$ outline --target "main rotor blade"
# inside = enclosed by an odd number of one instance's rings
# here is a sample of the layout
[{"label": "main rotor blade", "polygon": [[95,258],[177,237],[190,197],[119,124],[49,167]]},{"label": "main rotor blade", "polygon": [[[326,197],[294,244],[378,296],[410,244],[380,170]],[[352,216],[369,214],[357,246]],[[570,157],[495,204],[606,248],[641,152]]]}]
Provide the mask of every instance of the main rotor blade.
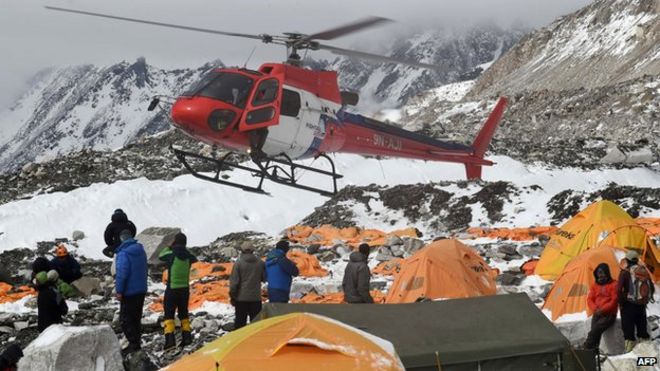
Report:
[{"label": "main rotor blade", "polygon": [[46,9],[79,14],[99,17],[125,21],[159,26],[200,32],[214,34],[247,38],[260,40],[264,42],[270,42],[272,38],[266,35],[254,35],[221,31],[217,30],[208,29],[165,23],[132,18],[116,16],[98,13],[55,7],[49,6],[45,6]]},{"label": "main rotor blade", "polygon": [[329,40],[370,27],[374,26],[381,23],[393,22],[392,20],[385,18],[374,16],[370,16],[354,22],[310,35],[304,37],[304,40],[310,40],[314,39],[321,40]]},{"label": "main rotor blade", "polygon": [[320,44],[317,46],[321,49],[327,50],[333,53],[343,55],[373,60],[375,61],[392,63],[403,64],[415,67],[435,70],[439,70],[442,66],[411,61],[390,57],[384,56],[363,52],[340,48],[322,44]]}]

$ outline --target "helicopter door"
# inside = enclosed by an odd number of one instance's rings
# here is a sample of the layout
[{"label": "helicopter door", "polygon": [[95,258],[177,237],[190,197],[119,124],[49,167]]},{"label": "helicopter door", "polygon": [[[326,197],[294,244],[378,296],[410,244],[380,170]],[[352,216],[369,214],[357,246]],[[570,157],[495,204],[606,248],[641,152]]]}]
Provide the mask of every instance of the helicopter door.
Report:
[{"label": "helicopter door", "polygon": [[239,126],[239,130],[243,132],[275,125],[279,122],[283,80],[281,76],[269,76],[262,79],[256,84],[256,88],[251,93],[250,98],[246,106],[245,113],[242,117]]}]

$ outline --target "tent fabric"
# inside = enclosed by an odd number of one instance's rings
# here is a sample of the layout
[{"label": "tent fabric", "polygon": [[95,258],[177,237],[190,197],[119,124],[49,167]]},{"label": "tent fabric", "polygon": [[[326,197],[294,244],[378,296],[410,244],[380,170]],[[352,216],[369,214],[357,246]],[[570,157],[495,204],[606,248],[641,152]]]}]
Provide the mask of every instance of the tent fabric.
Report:
[{"label": "tent fabric", "polygon": [[652,236],[660,236],[660,218],[653,218],[649,217],[647,218],[637,218],[636,220],[637,224],[641,226],[646,229],[648,233]]},{"label": "tent fabric", "polygon": [[[577,214],[564,224],[560,228],[551,238],[546,245],[535,270],[536,274],[547,280],[553,280],[557,279],[568,262],[579,254],[600,244],[617,247],[633,247],[645,252],[647,264],[654,267],[658,265],[657,258],[658,254],[653,243],[648,237],[644,229],[637,226],[633,218],[617,205],[607,200],[603,200],[592,204]],[[618,233],[611,233],[617,229]],[[656,274],[660,274],[657,270]]]},{"label": "tent fabric", "polygon": [[32,288],[28,286],[15,287],[9,284],[0,281],[0,304],[5,303],[13,302],[17,301],[26,296],[36,295],[36,291]]},{"label": "tent fabric", "polygon": [[[508,294],[428,302],[378,305],[358,304],[293,304],[265,303],[260,318],[270,318],[294,312],[308,312],[320,314],[348,324],[392,342],[398,354],[407,370],[438,370],[437,363],[438,358],[443,370],[453,370],[448,365],[471,365],[471,370],[477,370],[477,361],[494,360],[509,358],[510,362],[528,362],[518,370],[553,370],[557,368],[545,366],[535,361],[533,356],[548,354],[551,359],[556,359],[556,355],[567,350],[568,342],[525,294]],[[565,370],[576,369],[568,367],[569,359],[564,358]]]},{"label": "tent fabric", "polygon": [[528,276],[533,275],[535,271],[537,263],[538,263],[539,259],[530,259],[524,263],[523,264],[520,269],[523,272]]},{"label": "tent fabric", "polygon": [[563,315],[567,314],[585,312],[590,316],[592,313],[587,304],[587,299],[589,288],[593,285],[595,281],[593,273],[597,266],[602,263],[606,263],[609,267],[613,279],[617,279],[620,272],[619,262],[625,255],[626,250],[622,249],[604,246],[601,246],[587,251],[570,261],[559,278],[555,282],[551,289],[548,293],[544,302],[543,309],[550,311],[552,320],[555,321]]},{"label": "tent fabric", "polygon": [[[344,292],[338,292],[322,295],[313,293],[309,293],[299,299],[292,299],[291,303],[315,304],[340,304],[345,303],[344,298]],[[386,294],[379,290],[371,290],[370,293],[375,303],[383,303],[385,299]]]},{"label": "tent fabric", "polygon": [[298,249],[292,249],[287,253],[287,257],[295,263],[299,271],[299,275],[305,277],[323,277],[328,275],[328,271],[326,269],[322,268],[318,260],[315,256],[308,254]]},{"label": "tent fabric", "polygon": [[558,228],[553,226],[536,226],[538,227],[520,228],[489,228],[473,227],[468,229],[467,233],[475,237],[497,238],[502,239],[518,241],[528,241],[537,239],[540,235],[549,236],[558,230]]},{"label": "tent fabric", "polygon": [[[230,276],[233,267],[233,263],[214,263],[200,262],[196,262],[191,265],[190,278],[189,278],[191,282],[206,277],[215,277],[226,278]],[[162,276],[162,282],[167,283],[168,270],[165,269]]]},{"label": "tent fabric", "polygon": [[418,237],[422,234],[415,228],[406,228],[388,233],[375,229],[363,229],[355,227],[340,228],[336,228],[330,225],[324,225],[314,228],[315,227],[297,225],[289,228],[287,232],[288,239],[296,243],[311,244],[318,244],[324,246],[334,245],[338,243],[345,243],[353,247],[357,247],[361,243],[367,243],[372,247],[384,245],[390,236],[407,237]]},{"label": "tent fabric", "polygon": [[255,370],[273,371],[282,370],[313,370],[317,371],[330,370],[404,370],[402,363],[394,351],[392,344],[387,341],[326,317],[308,313],[293,313],[259,321],[223,336],[167,367],[166,370],[206,370],[210,371]]},{"label": "tent fabric", "polygon": [[387,261],[382,262],[372,269],[372,274],[386,275],[393,276],[400,272],[401,267],[405,260],[401,258],[394,258]]},{"label": "tent fabric", "polygon": [[474,250],[454,239],[446,239],[433,242],[420,250],[404,262],[390,289],[386,298],[386,303],[412,303],[421,298],[437,299],[442,298],[455,298],[494,295],[496,291],[496,284],[497,270],[492,269]]}]

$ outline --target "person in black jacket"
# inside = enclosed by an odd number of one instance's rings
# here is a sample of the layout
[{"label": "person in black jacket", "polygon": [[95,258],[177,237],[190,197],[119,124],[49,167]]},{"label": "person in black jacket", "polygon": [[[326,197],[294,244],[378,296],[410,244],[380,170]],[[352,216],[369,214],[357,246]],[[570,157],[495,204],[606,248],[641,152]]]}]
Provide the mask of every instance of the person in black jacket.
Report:
[{"label": "person in black jacket", "polygon": [[20,347],[17,343],[13,343],[7,346],[0,356],[0,371],[13,371],[17,370],[17,365],[19,361],[23,356],[23,353]]},{"label": "person in black jacket", "polygon": [[55,253],[56,256],[50,261],[50,266],[58,272],[60,279],[69,284],[81,278],[82,274],[80,265],[75,258],[71,256],[66,248],[63,244],[59,244],[56,248]]},{"label": "person in black jacket", "polygon": [[108,224],[104,233],[104,239],[107,246],[103,251],[103,254],[111,258],[112,258],[117,247],[121,244],[120,235],[121,231],[127,230],[131,232],[133,238],[136,236],[136,227],[128,218],[122,209],[116,209],[111,218],[111,223]]},{"label": "person in black jacket", "polygon": [[54,280],[49,279],[48,274],[44,271],[37,273],[33,281],[35,286],[38,291],[37,301],[38,315],[38,331],[42,332],[52,324],[62,323],[62,316],[66,315],[68,311],[68,307],[66,302],[60,294],[55,286],[56,276]]},{"label": "person in black jacket", "polygon": [[351,253],[349,257],[349,262],[346,266],[342,284],[346,303],[373,303],[373,299],[370,294],[370,280],[371,274],[367,264],[367,260],[370,250],[370,246],[365,243],[359,245],[358,251]]}]

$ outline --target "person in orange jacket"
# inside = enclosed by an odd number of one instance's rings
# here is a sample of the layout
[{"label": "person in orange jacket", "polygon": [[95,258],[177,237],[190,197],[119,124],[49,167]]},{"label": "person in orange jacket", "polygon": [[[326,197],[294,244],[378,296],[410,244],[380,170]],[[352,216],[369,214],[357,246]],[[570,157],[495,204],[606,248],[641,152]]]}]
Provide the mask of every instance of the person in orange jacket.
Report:
[{"label": "person in orange jacket", "polygon": [[618,306],[617,281],[612,278],[609,267],[606,263],[600,263],[593,272],[595,278],[595,282],[590,288],[587,299],[588,307],[593,313],[591,324],[591,329],[584,344],[584,349],[595,349],[599,348],[601,337],[606,330],[613,325],[616,319]]}]

